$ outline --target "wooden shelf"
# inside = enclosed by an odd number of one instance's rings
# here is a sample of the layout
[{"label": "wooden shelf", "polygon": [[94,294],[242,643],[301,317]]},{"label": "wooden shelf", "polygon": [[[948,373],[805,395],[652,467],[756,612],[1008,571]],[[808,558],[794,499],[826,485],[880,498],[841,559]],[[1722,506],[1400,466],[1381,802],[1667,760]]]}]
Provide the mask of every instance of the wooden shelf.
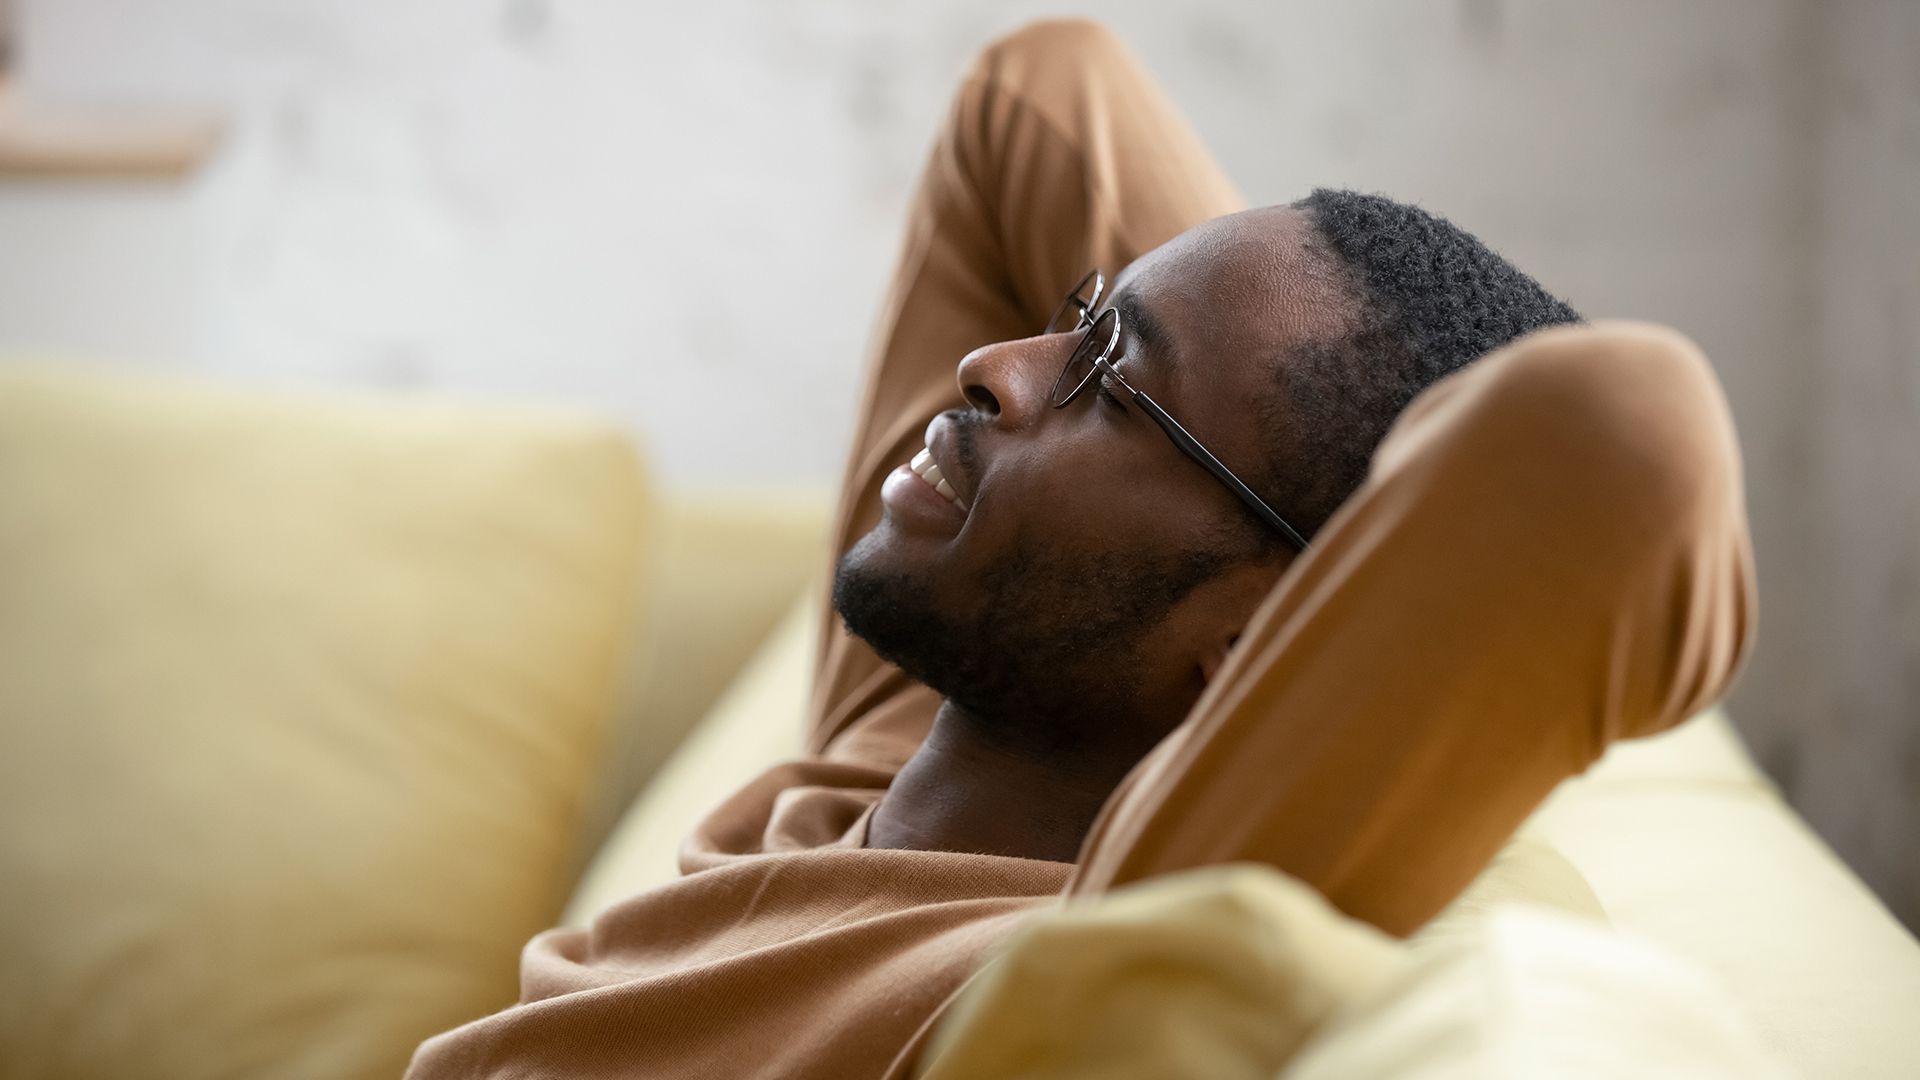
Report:
[{"label": "wooden shelf", "polygon": [[23,100],[0,84],[0,179],[125,179],[176,180],[191,174],[208,158],[219,139],[224,124],[211,113],[140,106],[84,105]]}]

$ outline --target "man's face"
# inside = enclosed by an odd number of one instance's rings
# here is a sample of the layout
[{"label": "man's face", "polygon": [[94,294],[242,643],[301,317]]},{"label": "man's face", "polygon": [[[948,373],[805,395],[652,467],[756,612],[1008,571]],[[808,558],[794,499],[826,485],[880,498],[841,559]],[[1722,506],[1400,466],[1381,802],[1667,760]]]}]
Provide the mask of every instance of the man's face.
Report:
[{"label": "man's face", "polygon": [[[1135,406],[1119,406],[1090,387],[1063,409],[1050,408],[1049,391],[1079,337],[1077,331],[987,345],[962,359],[957,375],[968,406],[941,413],[928,428],[928,447],[963,508],[903,465],[885,480],[882,520],[841,559],[834,602],[850,629],[911,675],[1018,741],[1055,750],[1111,738],[1149,744],[1178,724],[1204,686],[1203,658],[1236,633],[1289,558],[1253,559],[1264,524]],[[1274,368],[1295,344],[1340,334],[1347,305],[1322,256],[1306,250],[1312,230],[1301,211],[1276,206],[1201,224],[1134,262],[1101,301],[1121,308],[1121,333],[1111,359],[1128,381],[1153,398],[1239,476],[1256,486],[1276,451],[1252,404],[1274,395]]]}]

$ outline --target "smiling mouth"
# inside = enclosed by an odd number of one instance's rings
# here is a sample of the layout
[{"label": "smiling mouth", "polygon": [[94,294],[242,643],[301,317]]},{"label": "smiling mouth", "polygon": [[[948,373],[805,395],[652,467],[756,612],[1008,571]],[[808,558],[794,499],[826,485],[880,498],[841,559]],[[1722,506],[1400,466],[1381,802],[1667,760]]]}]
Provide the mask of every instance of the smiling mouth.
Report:
[{"label": "smiling mouth", "polygon": [[951,483],[943,477],[937,464],[933,462],[930,450],[923,448],[910,461],[909,468],[944,497],[963,510],[967,509],[966,505],[958,496]]}]

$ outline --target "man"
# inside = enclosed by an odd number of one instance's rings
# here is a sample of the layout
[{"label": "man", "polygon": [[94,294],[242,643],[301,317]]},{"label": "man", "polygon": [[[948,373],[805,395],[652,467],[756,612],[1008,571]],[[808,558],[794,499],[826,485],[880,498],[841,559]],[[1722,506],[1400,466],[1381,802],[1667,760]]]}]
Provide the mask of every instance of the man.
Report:
[{"label": "man", "polygon": [[1554,785],[1593,762],[1611,740],[1670,727],[1719,695],[1747,649],[1754,601],[1732,424],[1706,362],[1677,334],[1637,324],[1591,325],[1447,222],[1384,199],[1334,192],[1251,212],[1129,53],[1096,25],[1053,21],[987,48],[963,82],[918,191],[864,394],[837,524],[835,602],[818,667],[808,757],[766,771],[715,809],[682,846],[683,879],[610,908],[588,931],[544,933],[524,952],[522,1004],[424,1043],[410,1075],[905,1077],[946,1001],[1018,920],[1037,907],[1163,873],[1232,860],[1261,860],[1303,879],[1350,914],[1405,935],[1454,898]]}]

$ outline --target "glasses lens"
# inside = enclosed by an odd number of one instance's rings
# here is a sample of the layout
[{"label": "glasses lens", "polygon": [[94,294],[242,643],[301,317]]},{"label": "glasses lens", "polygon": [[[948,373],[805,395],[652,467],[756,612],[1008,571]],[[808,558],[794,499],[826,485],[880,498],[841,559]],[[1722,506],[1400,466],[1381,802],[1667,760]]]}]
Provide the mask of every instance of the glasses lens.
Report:
[{"label": "glasses lens", "polygon": [[1117,333],[1117,312],[1109,307],[1099,315],[1077,342],[1052,390],[1051,401],[1056,407],[1071,401],[1087,384],[1094,373],[1096,361],[1108,353]]},{"label": "glasses lens", "polygon": [[1088,273],[1063,300],[1045,329],[1046,334],[1061,333],[1075,329],[1082,325],[1086,315],[1097,301],[1104,284],[1103,276],[1096,270]]}]

